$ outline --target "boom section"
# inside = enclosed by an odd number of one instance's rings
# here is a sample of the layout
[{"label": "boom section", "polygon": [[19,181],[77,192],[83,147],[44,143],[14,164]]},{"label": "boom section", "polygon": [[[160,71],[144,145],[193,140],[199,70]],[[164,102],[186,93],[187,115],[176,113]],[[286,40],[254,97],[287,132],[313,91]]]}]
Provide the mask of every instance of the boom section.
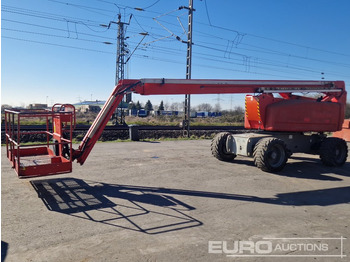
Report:
[{"label": "boom section", "polygon": [[78,149],[74,151],[73,155],[73,159],[76,159],[78,163],[83,164],[97,141],[101,135],[104,129],[112,115],[122,100],[124,95],[131,90],[134,86],[139,84],[141,81],[133,80],[126,80],[118,84],[115,88],[101,110],[94,121],[80,144]]},{"label": "boom section", "polygon": [[[315,92],[330,93],[334,95],[338,95],[345,91],[345,83],[342,81],[301,81],[279,80],[224,80],[182,79],[142,79],[133,81],[139,81],[139,83],[133,90],[133,92],[143,95],[165,95],[188,94],[230,94],[239,93],[243,94],[254,93],[282,93],[305,92]],[[123,80],[127,82],[131,80]]]}]

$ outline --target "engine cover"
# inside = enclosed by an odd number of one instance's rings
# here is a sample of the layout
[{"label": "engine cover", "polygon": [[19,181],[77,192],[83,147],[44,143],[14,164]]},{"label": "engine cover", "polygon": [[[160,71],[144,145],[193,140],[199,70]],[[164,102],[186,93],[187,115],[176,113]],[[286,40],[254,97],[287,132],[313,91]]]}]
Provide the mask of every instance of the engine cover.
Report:
[{"label": "engine cover", "polygon": [[272,131],[301,132],[332,132],[341,130],[344,117],[344,108],[341,103],[333,102],[320,102],[315,99],[289,99],[275,98],[270,94],[263,94],[259,96],[246,95],[246,99],[245,128]]}]

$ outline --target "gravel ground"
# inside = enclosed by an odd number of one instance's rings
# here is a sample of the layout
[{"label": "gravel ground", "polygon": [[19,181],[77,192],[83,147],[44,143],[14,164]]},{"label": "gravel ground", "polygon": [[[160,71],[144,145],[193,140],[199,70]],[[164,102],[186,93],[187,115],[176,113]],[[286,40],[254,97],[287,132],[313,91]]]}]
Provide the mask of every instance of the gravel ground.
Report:
[{"label": "gravel ground", "polygon": [[[11,168],[3,146],[1,172],[2,256],[6,262],[31,261],[176,261],[348,261],[350,254],[350,239],[340,240],[350,237],[349,219],[350,215],[350,164],[349,159],[343,167],[331,168],[323,166],[317,156],[295,154],[280,173],[274,174],[263,172],[255,167],[250,158],[238,157],[231,163],[219,161],[211,156],[209,139],[188,141],[98,143],[83,166],[73,164],[73,172],[68,174],[19,180]],[[304,251],[288,249],[265,254],[258,253],[269,249],[266,241],[275,247],[279,244],[320,245],[326,245],[327,250]],[[234,243],[242,244],[242,253],[234,253]],[[252,257],[227,257],[231,255],[256,255]],[[280,258],[263,257],[265,255],[280,255]],[[315,240],[298,239],[293,238],[319,238]],[[297,257],[308,254],[312,257]],[[324,255],[339,256],[335,257],[324,257]],[[348,256],[341,259],[340,254]]]}]

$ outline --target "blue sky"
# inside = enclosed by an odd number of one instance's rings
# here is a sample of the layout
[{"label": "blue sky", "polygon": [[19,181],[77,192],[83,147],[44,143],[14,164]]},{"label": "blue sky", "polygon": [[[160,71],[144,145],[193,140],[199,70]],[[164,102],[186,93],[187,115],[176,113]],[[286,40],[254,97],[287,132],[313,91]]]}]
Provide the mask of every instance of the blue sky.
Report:
[{"label": "blue sky", "polygon": [[[124,21],[128,23],[131,13],[133,16],[126,31],[128,48],[131,54],[135,49],[126,68],[126,78],[185,78],[186,45],[176,40],[176,36],[186,40],[187,18],[187,10],[177,10],[181,6],[188,6],[188,0],[146,0],[142,1],[122,0],[38,0],[34,1],[18,0],[2,0],[1,23],[1,69],[1,103],[20,106],[32,103],[75,103],[81,100],[106,100],[114,87],[115,73],[117,24],[111,24],[109,29],[99,26],[117,20],[117,13],[121,13]],[[224,1],[210,0],[194,0],[193,55],[192,78],[227,79],[278,79],[343,80],[350,85],[350,0],[228,0]],[[244,95],[200,95],[192,97],[192,105],[203,103],[215,104],[219,101],[222,108],[227,109],[243,104]],[[159,104],[161,99],[170,104],[184,101],[184,96],[135,96],[132,100],[144,102],[149,99],[155,104]],[[142,42],[142,31],[149,34]],[[145,9],[139,12],[136,7]],[[108,45],[102,42],[113,43]]]}]

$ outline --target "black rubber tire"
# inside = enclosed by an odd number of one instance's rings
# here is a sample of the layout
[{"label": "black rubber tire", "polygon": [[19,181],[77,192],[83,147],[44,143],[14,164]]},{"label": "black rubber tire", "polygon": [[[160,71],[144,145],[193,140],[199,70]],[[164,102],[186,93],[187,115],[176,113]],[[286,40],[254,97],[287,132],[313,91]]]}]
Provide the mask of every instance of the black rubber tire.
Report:
[{"label": "black rubber tire", "polygon": [[343,139],[332,137],[328,138],[327,138],[322,142],[320,150],[320,157],[323,164],[327,166],[339,166],[343,165],[346,161],[348,156],[348,149],[347,144]]},{"label": "black rubber tire", "polygon": [[212,155],[218,159],[219,160],[228,162],[233,160],[236,156],[235,154],[228,154],[226,150],[226,145],[227,137],[232,134],[228,132],[223,132],[216,134],[214,138],[212,139],[211,148]]},{"label": "black rubber tire", "polygon": [[263,138],[257,142],[254,148],[253,154],[254,160],[254,164],[263,171],[268,172],[277,172],[282,170],[286,164],[288,158],[288,154],[287,149],[285,143],[281,140],[277,138],[271,137]]}]

